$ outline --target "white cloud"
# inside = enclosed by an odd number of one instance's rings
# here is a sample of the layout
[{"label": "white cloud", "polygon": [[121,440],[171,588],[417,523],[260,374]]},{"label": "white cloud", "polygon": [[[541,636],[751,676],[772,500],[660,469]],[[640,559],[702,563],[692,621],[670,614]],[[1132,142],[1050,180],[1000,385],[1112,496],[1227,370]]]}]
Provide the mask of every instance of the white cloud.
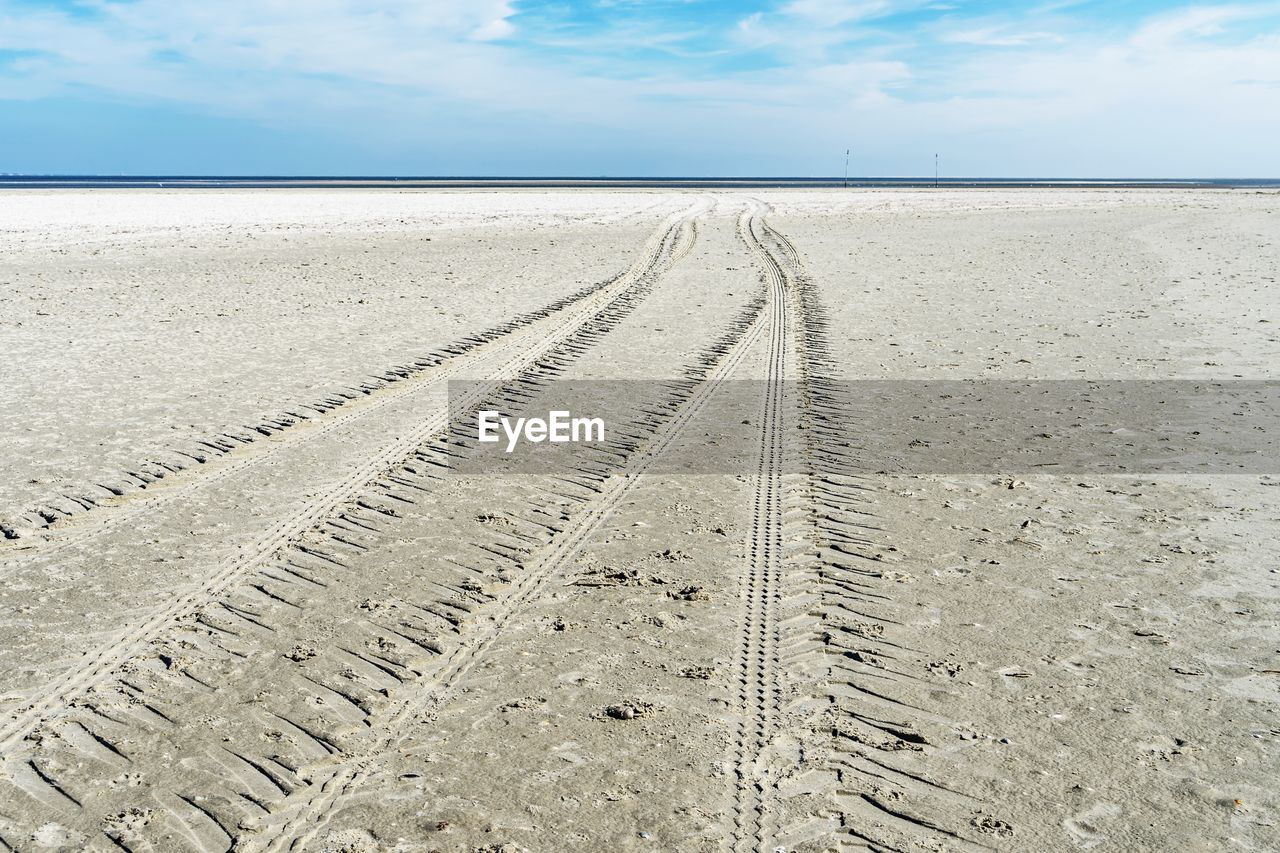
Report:
[{"label": "white cloud", "polygon": [[[348,124],[352,108],[371,121],[381,116],[399,117],[407,109],[423,115],[448,111],[449,105],[472,104],[478,109],[517,110],[552,106],[571,79],[500,45],[516,33],[510,0],[389,0],[373,5],[357,0],[221,0],[217,4],[185,0],[103,0],[84,16],[6,6],[0,1],[0,48],[35,53],[9,73],[0,65],[0,98],[33,98],[98,92],[108,97],[133,101],[162,101],[191,109],[273,123]],[[586,95],[596,88],[589,80],[577,86]]]},{"label": "white cloud", "polygon": [[501,2],[495,10],[492,18],[472,32],[472,38],[481,41],[487,41],[510,38],[515,35],[516,29],[509,19],[515,12],[510,2]]}]

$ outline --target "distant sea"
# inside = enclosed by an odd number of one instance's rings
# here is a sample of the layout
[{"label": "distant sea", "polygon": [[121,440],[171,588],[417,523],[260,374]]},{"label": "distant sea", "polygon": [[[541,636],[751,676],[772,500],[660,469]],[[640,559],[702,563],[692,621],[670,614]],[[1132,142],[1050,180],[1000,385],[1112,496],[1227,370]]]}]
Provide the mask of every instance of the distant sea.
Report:
[{"label": "distant sea", "polygon": [[20,175],[0,174],[0,189],[113,188],[423,188],[501,189],[506,188],[618,188],[725,189],[748,188],[921,188],[926,187],[975,188],[1280,188],[1280,179],[1117,179],[900,177],[882,178],[858,177],[622,177],[521,177],[321,176],[42,175]]}]

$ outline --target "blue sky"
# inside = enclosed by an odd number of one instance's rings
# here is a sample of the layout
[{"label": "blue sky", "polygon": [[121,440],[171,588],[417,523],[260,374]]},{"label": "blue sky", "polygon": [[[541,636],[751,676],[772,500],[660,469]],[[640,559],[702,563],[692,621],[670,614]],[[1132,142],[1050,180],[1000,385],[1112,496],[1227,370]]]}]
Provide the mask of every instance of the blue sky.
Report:
[{"label": "blue sky", "polygon": [[907,175],[931,173],[933,152],[941,152],[943,174],[1007,176],[1280,177],[1280,2],[1184,3],[1143,0],[1048,0],[1032,3],[888,0],[248,0],[0,0],[0,172],[249,174],[833,175],[842,172],[845,148],[851,148],[854,175]]}]

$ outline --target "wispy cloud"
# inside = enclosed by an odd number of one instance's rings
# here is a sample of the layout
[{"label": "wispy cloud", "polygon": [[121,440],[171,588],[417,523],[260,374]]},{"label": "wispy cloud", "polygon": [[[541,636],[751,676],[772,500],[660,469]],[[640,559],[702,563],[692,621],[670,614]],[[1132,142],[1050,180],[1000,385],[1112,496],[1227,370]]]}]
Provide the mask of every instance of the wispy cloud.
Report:
[{"label": "wispy cloud", "polygon": [[872,20],[897,12],[922,5],[922,3],[905,0],[790,0],[779,9],[780,14],[805,21],[817,26],[828,27]]},{"label": "wispy cloud", "polygon": [[1179,41],[1208,38],[1225,34],[1232,24],[1280,16],[1280,3],[1269,2],[1250,5],[1239,4],[1211,6],[1194,6],[1173,10],[1153,17],[1144,22],[1132,39],[1133,44],[1150,47],[1163,47]]},{"label": "wispy cloud", "polygon": [[940,42],[951,44],[963,44],[999,47],[1021,47],[1034,44],[1053,43],[1060,43],[1066,40],[1061,36],[1051,32],[1038,31],[1024,32],[1001,27],[987,27],[974,29],[964,29],[942,34]]}]

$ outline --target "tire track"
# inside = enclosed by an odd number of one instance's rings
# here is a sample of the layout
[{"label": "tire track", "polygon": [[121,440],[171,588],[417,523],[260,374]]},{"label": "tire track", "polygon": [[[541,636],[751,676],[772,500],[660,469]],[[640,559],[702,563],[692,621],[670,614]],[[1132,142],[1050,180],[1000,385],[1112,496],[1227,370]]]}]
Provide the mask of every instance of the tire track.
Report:
[{"label": "tire track", "polygon": [[[123,472],[124,478],[97,485],[97,493],[61,494],[61,500],[46,500],[9,521],[0,518],[0,557],[6,561],[0,573],[36,558],[52,558],[161,505],[227,479],[295,447],[378,410],[433,383],[446,380],[501,356],[531,339],[543,339],[557,331],[553,319],[565,311],[600,305],[617,289],[629,286],[651,266],[678,214],[667,218],[646,242],[635,262],[626,271],[537,309],[390,368],[359,385],[342,388],[311,402],[296,404],[256,424],[204,436],[143,461]],[[100,524],[61,534],[54,525],[69,520],[94,521],[94,510],[113,510]],[[123,507],[103,502],[142,491],[159,484],[166,488]],[[5,549],[4,544],[26,539],[21,531],[51,531],[55,538]],[[252,447],[260,451],[219,466],[216,461]],[[179,483],[170,487],[168,479],[182,475]],[[299,432],[295,428],[304,423],[314,428]],[[202,470],[213,460],[212,470]],[[543,328],[551,322],[553,331]]]},{"label": "tire track", "polygon": [[769,294],[768,337],[765,392],[761,401],[759,445],[750,530],[747,542],[747,567],[742,589],[741,635],[736,665],[739,685],[740,721],[732,748],[732,760],[736,782],[733,831],[729,847],[736,852],[766,850],[769,838],[769,802],[774,784],[760,762],[776,732],[781,708],[779,611],[781,602],[780,577],[783,553],[783,515],[784,391],[789,365],[795,356],[791,340],[792,320],[785,278],[781,269],[762,241],[761,205],[755,203],[738,223],[741,239],[763,268]]},{"label": "tire track", "polygon": [[[778,561],[777,587],[762,594],[758,613],[779,616],[786,627],[785,636],[773,635],[774,649],[795,649],[780,655],[782,663],[743,669],[764,685],[763,672],[782,673],[794,683],[784,731],[757,726],[752,744],[767,744],[760,734],[785,735],[800,745],[744,796],[760,817],[753,820],[745,807],[743,825],[757,835],[735,837],[735,851],[802,848],[814,844],[827,848],[902,851],[926,848],[976,851],[989,848],[958,829],[957,815],[966,815],[972,827],[998,826],[976,798],[930,778],[921,764],[933,744],[926,730],[941,717],[901,697],[901,686],[928,684],[928,672],[913,672],[909,639],[893,636],[897,621],[892,617],[894,572],[884,567],[883,531],[864,507],[870,485],[858,477],[856,425],[847,418],[850,389],[838,381],[827,337],[831,324],[793,244],[763,219],[763,212],[751,231],[768,272],[790,304],[796,397],[798,467],[804,472],[779,504],[784,518],[801,515],[801,524],[758,518],[753,527],[752,546],[786,548],[792,553]],[[774,480],[761,473],[756,505],[767,506]],[[754,593],[771,577],[758,569],[753,553]],[[762,470],[771,459],[766,430],[762,430]],[[746,631],[766,637],[759,614]],[[760,657],[761,641],[743,647]],[[746,695],[759,707],[763,690]],[[780,713],[776,702],[765,712]]]},{"label": "tire track", "polygon": [[[306,508],[273,528],[239,556],[220,565],[197,588],[187,590],[116,634],[110,641],[83,656],[75,666],[41,688],[41,696],[22,707],[0,729],[0,753],[10,753],[36,725],[64,711],[93,688],[104,683],[122,665],[179,620],[191,617],[234,585],[239,580],[334,513],[337,508],[354,500],[360,493],[434,435],[444,434],[449,413],[441,412],[424,419],[413,431],[381,448],[358,469],[333,488],[311,501]],[[684,213],[671,218],[640,264],[585,305],[565,316],[563,322],[529,348],[511,355],[495,373],[494,385],[513,378],[543,360],[565,340],[609,310],[610,306],[662,273],[680,251],[686,251],[691,219],[706,207],[700,202]],[[474,403],[480,403],[485,391],[483,386],[472,393]]]},{"label": "tire track", "polygon": [[[419,359],[389,369],[369,383],[339,391],[320,401],[297,405],[240,432],[226,432],[196,440],[191,447],[168,451],[186,461],[150,459],[124,472],[130,480],[99,486],[112,497],[120,497],[161,485],[161,490],[122,506],[101,503],[101,495],[63,495],[72,505],[42,504],[29,512],[44,521],[43,529],[57,538],[0,554],[8,559],[6,569],[37,558],[51,558],[163,505],[219,483],[360,418],[376,412],[427,385],[448,380],[463,371],[478,367],[534,336],[543,321],[596,295],[623,277],[618,276],[531,313],[448,346]],[[101,524],[66,533],[53,526],[63,521],[92,522],[94,510],[110,510]],[[220,465],[215,461],[256,443],[259,452]],[[5,534],[12,539],[21,538],[13,527],[5,526]],[[175,475],[185,475],[182,482],[172,485],[165,480]],[[296,429],[306,423],[315,427],[301,432]],[[259,439],[270,437],[264,445]],[[213,461],[209,471],[203,467]]]}]

